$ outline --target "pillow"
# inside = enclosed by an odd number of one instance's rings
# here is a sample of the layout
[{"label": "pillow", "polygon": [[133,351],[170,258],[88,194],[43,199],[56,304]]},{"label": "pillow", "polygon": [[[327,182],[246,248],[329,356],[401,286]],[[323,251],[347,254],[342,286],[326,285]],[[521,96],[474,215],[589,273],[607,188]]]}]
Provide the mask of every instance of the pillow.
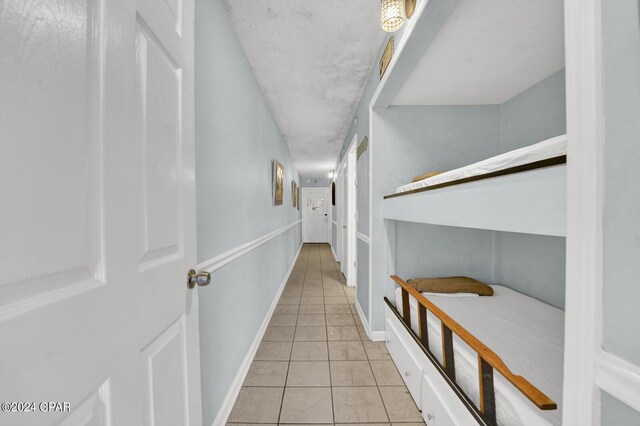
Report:
[{"label": "pillow", "polygon": [[413,178],[412,183],[413,183],[432,177],[445,172],[442,171],[431,171],[415,177]]},{"label": "pillow", "polygon": [[444,277],[440,278],[421,278],[411,279],[406,282],[418,292],[445,293],[474,293],[483,296],[489,296],[493,295],[493,289],[489,286],[477,280],[467,277]]}]

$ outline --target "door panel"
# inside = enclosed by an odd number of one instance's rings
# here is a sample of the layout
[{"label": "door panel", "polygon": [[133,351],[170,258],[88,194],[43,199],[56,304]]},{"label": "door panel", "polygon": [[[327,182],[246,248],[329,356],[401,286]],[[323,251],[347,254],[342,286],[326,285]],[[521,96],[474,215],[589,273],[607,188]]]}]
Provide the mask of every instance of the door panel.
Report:
[{"label": "door panel", "polygon": [[77,407],[74,407],[72,412],[59,426],[109,426],[112,424],[109,419],[111,415],[110,408],[110,383],[106,380],[97,391],[93,393]]},{"label": "door panel", "polygon": [[[99,96],[103,34],[100,22],[100,2],[68,0],[59,5],[74,10],[77,20],[63,41],[57,35],[61,26],[48,24],[45,19],[52,11],[53,4],[35,2],[30,13],[22,16],[16,4],[6,6],[0,27],[0,52],[29,53],[29,62],[4,58],[0,69],[0,81],[5,82],[0,89],[0,183],[0,246],[0,318],[41,303],[63,292],[76,292],[104,281],[101,247],[101,185],[99,172],[101,167],[99,123],[101,106]],[[30,36],[21,34],[21,26],[31,26]],[[57,103],[65,98],[65,109],[56,108]]]},{"label": "door panel", "polygon": [[188,409],[187,390],[185,386],[187,382],[186,367],[186,342],[184,317],[181,317],[177,322],[164,332],[153,342],[143,350],[145,398],[145,426],[168,426],[189,424],[188,417]]},{"label": "door panel", "polygon": [[181,146],[180,109],[180,92],[181,80],[178,66],[148,27],[139,17],[136,27],[137,104],[139,133],[138,133],[141,155],[140,163],[142,228],[141,239],[141,269],[145,269],[181,256],[179,242],[182,238],[181,225],[179,220],[181,163],[179,155]]}]

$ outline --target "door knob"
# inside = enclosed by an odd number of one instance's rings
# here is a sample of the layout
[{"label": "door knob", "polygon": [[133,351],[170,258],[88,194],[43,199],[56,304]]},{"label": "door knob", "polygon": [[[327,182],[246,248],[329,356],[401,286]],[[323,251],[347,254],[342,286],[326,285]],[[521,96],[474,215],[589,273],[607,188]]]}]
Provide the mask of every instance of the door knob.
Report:
[{"label": "door knob", "polygon": [[188,276],[187,283],[189,289],[193,289],[196,285],[201,286],[207,286],[211,281],[211,276],[209,272],[205,271],[196,272],[194,269],[189,269],[187,276]]}]

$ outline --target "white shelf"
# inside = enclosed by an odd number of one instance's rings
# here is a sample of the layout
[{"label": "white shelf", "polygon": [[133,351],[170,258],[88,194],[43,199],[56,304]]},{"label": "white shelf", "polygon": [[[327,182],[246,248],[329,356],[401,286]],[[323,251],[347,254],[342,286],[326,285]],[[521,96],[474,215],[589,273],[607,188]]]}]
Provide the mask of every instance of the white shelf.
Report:
[{"label": "white shelf", "polygon": [[386,199],[383,203],[383,218],[402,221],[471,228],[554,236],[566,236],[566,164],[562,164],[447,187]]}]

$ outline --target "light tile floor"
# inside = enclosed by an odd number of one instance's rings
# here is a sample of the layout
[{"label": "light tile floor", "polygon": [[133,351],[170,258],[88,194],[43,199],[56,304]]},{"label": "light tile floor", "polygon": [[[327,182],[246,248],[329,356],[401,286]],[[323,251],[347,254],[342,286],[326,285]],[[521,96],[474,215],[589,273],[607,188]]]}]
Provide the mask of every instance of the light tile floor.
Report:
[{"label": "light tile floor", "polygon": [[389,355],[383,342],[371,342],[367,337],[355,307],[355,289],[344,285],[344,280],[327,244],[305,244],[295,265],[251,366],[228,422],[237,426],[241,423],[256,424],[369,424],[367,426],[397,424],[404,426],[424,425],[422,418]]}]

